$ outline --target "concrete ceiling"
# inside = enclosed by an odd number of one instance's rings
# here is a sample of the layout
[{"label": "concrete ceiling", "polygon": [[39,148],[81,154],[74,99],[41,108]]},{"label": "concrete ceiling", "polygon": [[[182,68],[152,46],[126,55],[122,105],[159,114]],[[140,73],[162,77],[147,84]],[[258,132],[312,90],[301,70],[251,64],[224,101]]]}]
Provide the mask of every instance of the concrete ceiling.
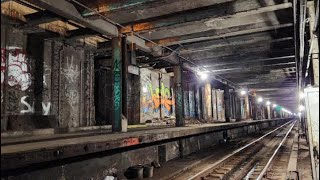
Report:
[{"label": "concrete ceiling", "polygon": [[[252,90],[265,98],[287,107],[292,110],[296,109],[296,80],[293,21],[292,0],[174,0],[76,0],[82,4],[100,13],[113,21],[122,25],[120,32],[129,34],[133,31],[161,45],[165,45],[179,52],[181,56],[188,58],[196,64],[209,70],[212,74],[216,74],[241,86]],[[101,17],[74,2],[71,2],[82,17],[84,22],[95,21]],[[154,44],[146,43],[148,47],[153,48]],[[46,20],[54,19],[51,14]],[[80,33],[85,34],[86,30]],[[26,0],[32,2],[36,0]],[[40,0],[44,2],[50,0]],[[92,29],[96,31],[101,29]],[[62,16],[65,14],[57,14]]]}]

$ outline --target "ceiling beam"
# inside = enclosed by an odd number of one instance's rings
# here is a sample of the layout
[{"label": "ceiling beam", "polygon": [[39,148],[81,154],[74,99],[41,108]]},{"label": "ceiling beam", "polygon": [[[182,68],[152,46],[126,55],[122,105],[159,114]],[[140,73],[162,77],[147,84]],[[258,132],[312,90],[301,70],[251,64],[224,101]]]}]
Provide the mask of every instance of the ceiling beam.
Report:
[{"label": "ceiling beam", "polygon": [[[213,30],[205,32],[180,36],[166,38],[162,39],[154,40],[157,44],[164,45],[171,45],[189,43],[203,41],[211,40],[230,37],[242,35],[251,34],[261,32],[276,30],[276,29],[292,27],[293,25],[292,23],[280,24],[270,26],[266,26],[266,23],[260,23],[256,24],[248,25],[235,27],[219,30]],[[148,43],[147,44],[148,46],[152,46],[152,44]]]},{"label": "ceiling beam", "polygon": [[210,67],[223,66],[227,65],[240,64],[253,63],[265,61],[271,61],[287,59],[292,60],[294,61],[295,55],[290,55],[292,56],[286,56],[270,58],[256,59],[247,60],[243,60],[235,61],[227,63],[224,63],[224,61],[220,63],[215,63],[211,65],[206,65],[206,67]]},{"label": "ceiling beam", "polygon": [[238,45],[244,46],[248,44],[261,43],[271,44],[281,42],[288,42],[293,41],[293,37],[287,37],[276,39],[273,38],[275,37],[271,37],[270,34],[266,33],[259,33],[261,34],[253,35],[238,36],[234,37],[208,41],[198,43],[184,44],[182,49],[179,52],[182,54],[192,53],[195,52],[207,51],[212,49],[217,48],[232,46],[240,46]]},{"label": "ceiling beam", "polygon": [[185,11],[184,13],[180,13],[176,15],[162,18],[160,17],[155,20],[151,21],[146,20],[135,24],[131,24],[120,30],[124,33],[128,33],[132,31],[141,33],[155,29],[158,31],[166,29],[172,27],[176,28],[178,27],[189,26],[191,22],[195,25],[199,26],[199,28],[205,24],[209,27],[213,27],[212,24],[216,22],[224,20],[228,20],[232,18],[238,18],[247,16],[257,14],[284,9],[292,7],[292,3],[287,3],[279,4],[263,7],[258,3],[253,3],[249,1],[235,1],[219,4],[207,9],[198,9],[198,11],[188,12],[190,11]]},{"label": "ceiling beam", "polygon": [[23,16],[25,17],[28,24],[31,25],[37,25],[52,22],[58,20],[59,20],[63,19],[59,17],[55,14],[46,10],[44,11],[40,11],[30,14]]}]

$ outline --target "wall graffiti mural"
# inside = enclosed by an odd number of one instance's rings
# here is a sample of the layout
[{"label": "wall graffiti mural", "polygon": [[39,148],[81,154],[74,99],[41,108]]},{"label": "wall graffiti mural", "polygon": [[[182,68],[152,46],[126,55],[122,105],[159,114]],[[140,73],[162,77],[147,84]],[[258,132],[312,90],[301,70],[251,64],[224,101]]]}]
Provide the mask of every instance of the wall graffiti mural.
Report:
[{"label": "wall graffiti mural", "polygon": [[6,63],[5,52],[6,54],[5,48],[1,48],[1,84],[3,84],[4,80]]},{"label": "wall graffiti mural", "polygon": [[8,69],[6,66],[6,51],[8,51],[4,48],[1,48],[1,84],[5,83],[4,82],[4,78],[6,70],[8,70],[8,85],[12,87],[15,87],[20,90],[23,91],[27,90],[30,86],[32,81],[31,79],[30,66],[27,58],[25,52],[24,53],[21,49],[14,47],[9,47],[8,50],[9,51],[8,58]]},{"label": "wall graffiti mural", "polygon": [[154,88],[151,83],[149,83],[143,87],[142,105],[142,109],[143,113],[148,113],[149,111],[158,112],[162,107],[163,112],[166,116],[170,116],[172,113],[173,99],[172,101],[171,91],[169,87],[165,87],[163,83],[162,82],[160,88],[158,87]]},{"label": "wall graffiti mural", "polygon": [[[22,91],[23,91],[27,90],[30,86],[32,81],[31,78],[30,67],[27,57],[26,59],[26,54],[20,49],[9,50],[8,61],[8,69],[7,67],[8,73],[8,85],[12,87],[15,87]],[[7,68],[1,66],[1,70]]]}]

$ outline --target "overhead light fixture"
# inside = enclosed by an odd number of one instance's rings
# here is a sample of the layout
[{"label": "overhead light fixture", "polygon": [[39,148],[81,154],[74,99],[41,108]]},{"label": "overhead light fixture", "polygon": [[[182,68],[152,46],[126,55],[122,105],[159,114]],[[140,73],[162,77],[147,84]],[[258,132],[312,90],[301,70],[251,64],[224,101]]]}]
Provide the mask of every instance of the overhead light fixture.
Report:
[{"label": "overhead light fixture", "polygon": [[269,101],[267,101],[266,104],[268,106],[272,103]]},{"label": "overhead light fixture", "polygon": [[260,103],[264,100],[262,99],[264,98],[260,97],[256,100]]},{"label": "overhead light fixture", "polygon": [[204,80],[208,78],[208,74],[205,72],[199,72],[197,73],[202,81],[203,80]]},{"label": "overhead light fixture", "polygon": [[240,93],[242,96],[248,93],[247,92],[246,90],[245,90],[241,90]]},{"label": "overhead light fixture", "polygon": [[303,92],[300,92],[299,94],[299,98],[302,99],[304,99],[305,95]]},{"label": "overhead light fixture", "polygon": [[305,107],[303,105],[299,105],[298,109],[300,112],[305,110]]},{"label": "overhead light fixture", "polygon": [[277,104],[273,104],[273,108],[276,108],[278,105]]},{"label": "overhead light fixture", "polygon": [[298,116],[301,116],[303,114],[300,112],[299,111]]}]

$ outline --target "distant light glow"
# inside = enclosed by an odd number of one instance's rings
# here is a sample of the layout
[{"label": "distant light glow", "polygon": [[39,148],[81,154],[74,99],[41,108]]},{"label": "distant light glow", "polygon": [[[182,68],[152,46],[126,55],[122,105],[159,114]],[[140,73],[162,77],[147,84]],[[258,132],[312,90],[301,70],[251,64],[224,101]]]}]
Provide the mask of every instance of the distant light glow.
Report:
[{"label": "distant light glow", "polygon": [[301,116],[303,114],[300,112],[299,111],[298,116]]},{"label": "distant light glow", "polygon": [[263,100],[262,96],[261,98],[260,96],[257,100],[258,102],[262,102]]},{"label": "distant light glow", "polygon": [[241,95],[245,95],[247,92],[248,91],[242,90],[240,92]]},{"label": "distant light glow", "polygon": [[299,94],[299,98],[302,99],[304,99],[305,95],[303,92],[300,92]]},{"label": "distant light glow", "polygon": [[292,115],[292,112],[284,108],[283,107],[282,111],[291,115]]},{"label": "distant light glow", "polygon": [[204,72],[198,72],[198,76],[199,75],[201,80],[204,80],[208,78],[208,74]]},{"label": "distant light glow", "polygon": [[277,104],[273,104],[273,108],[276,108],[278,105]]},{"label": "distant light glow", "polygon": [[299,105],[299,108],[298,109],[300,112],[305,110],[305,107],[303,105]]},{"label": "distant light glow", "polygon": [[268,106],[272,103],[269,101],[267,101],[266,104]]}]

